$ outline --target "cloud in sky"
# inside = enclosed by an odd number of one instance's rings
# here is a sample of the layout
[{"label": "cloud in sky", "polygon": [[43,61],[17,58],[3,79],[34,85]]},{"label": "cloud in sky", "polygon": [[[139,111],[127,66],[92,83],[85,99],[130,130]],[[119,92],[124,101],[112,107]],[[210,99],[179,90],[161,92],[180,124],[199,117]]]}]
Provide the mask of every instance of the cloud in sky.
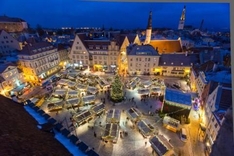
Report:
[{"label": "cloud in sky", "polygon": [[1,8],[0,11],[0,15],[4,14],[11,17],[19,17],[25,20],[34,28],[38,23],[44,27],[61,27],[65,26],[78,27],[88,26],[99,27],[106,26],[104,27],[123,28],[146,28],[149,11],[152,10],[153,14],[153,27],[162,27],[177,28],[180,16],[184,5],[186,5],[186,19],[185,24],[199,27],[202,19],[204,19],[204,28],[211,28],[215,29],[226,28],[230,29],[230,15],[229,4],[225,3],[163,3],[119,2],[91,2],[76,0],[50,0],[46,1],[36,0],[26,0],[22,1],[14,0],[1,0],[0,3]]}]

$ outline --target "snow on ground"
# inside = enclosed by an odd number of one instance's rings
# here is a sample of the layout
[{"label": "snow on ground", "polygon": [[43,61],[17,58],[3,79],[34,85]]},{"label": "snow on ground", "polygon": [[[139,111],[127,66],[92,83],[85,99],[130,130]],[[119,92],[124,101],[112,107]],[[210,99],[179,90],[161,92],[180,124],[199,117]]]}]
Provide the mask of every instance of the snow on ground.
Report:
[{"label": "snow on ground", "polygon": [[[60,143],[64,145],[65,149],[66,147],[68,151],[72,154],[74,155],[72,156],[85,156],[85,154],[81,151],[79,150],[77,146],[70,142],[71,141],[60,133],[59,132],[55,132],[55,137]],[[38,123],[39,124],[43,124],[47,123],[47,120],[34,110],[29,106],[27,105],[23,107],[25,108],[25,109]],[[40,129],[41,129],[41,126],[36,126]]]},{"label": "snow on ground", "polygon": [[71,154],[73,154],[73,156],[86,156],[83,152],[79,150],[77,146],[76,146],[72,143],[68,140],[70,139],[68,139],[60,133],[59,132],[55,132],[55,138],[64,145]]}]

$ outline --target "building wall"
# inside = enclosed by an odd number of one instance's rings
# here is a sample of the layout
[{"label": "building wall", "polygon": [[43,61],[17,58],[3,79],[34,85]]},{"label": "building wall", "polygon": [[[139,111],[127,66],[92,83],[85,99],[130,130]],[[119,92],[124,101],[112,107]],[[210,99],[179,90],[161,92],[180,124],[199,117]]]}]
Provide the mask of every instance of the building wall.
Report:
[{"label": "building wall", "polygon": [[166,76],[179,77],[183,77],[189,74],[190,74],[190,66],[185,67],[187,66],[160,66],[155,69],[155,73],[159,73],[159,75]]},{"label": "building wall", "polygon": [[33,81],[37,82],[49,76],[58,70],[59,66],[58,66],[60,61],[59,60],[59,54],[57,50],[58,49],[53,49],[41,53],[37,53],[33,55],[26,55],[20,54],[18,55],[19,61],[19,67],[22,69],[26,79],[29,81]]},{"label": "building wall", "polygon": [[205,80],[205,76],[204,72],[199,72],[199,75],[197,79],[196,78],[197,82],[196,80],[196,86],[198,93],[199,97],[201,97],[204,89],[207,83],[209,83]]},{"label": "building wall", "polygon": [[4,31],[2,31],[0,35],[0,54],[5,55],[6,55],[13,51],[17,50],[21,50],[21,48],[19,42],[11,36],[11,35]]},{"label": "building wall", "polygon": [[112,41],[111,41],[110,45],[108,47],[108,63],[107,61],[108,65],[107,63],[108,67],[108,71],[114,71],[118,66],[118,61],[120,54],[120,50],[118,45],[116,45],[116,42]]},{"label": "building wall", "polygon": [[127,56],[128,58],[128,73],[131,74],[143,74],[148,73],[153,74],[154,72],[154,68],[158,67],[159,60],[159,56],[151,56],[145,55],[147,56],[133,55],[129,55]]},{"label": "building wall", "polygon": [[190,83],[191,91],[193,92],[197,92],[197,89],[196,84],[197,80],[195,79],[197,79],[194,69],[193,71],[193,67],[191,70],[190,79]]},{"label": "building wall", "polygon": [[22,32],[23,30],[28,28],[28,26],[26,22],[1,22],[0,20],[0,30],[4,30],[8,32]]},{"label": "building wall", "polygon": [[24,82],[25,82],[24,79],[23,74],[18,72],[18,70],[16,66],[9,66],[5,71],[0,74],[4,79],[4,80],[5,81],[1,82],[2,90],[3,88],[5,92],[11,90],[15,88]]},{"label": "building wall", "polygon": [[84,45],[81,40],[78,36],[77,34],[76,36],[72,46],[71,51],[69,55],[69,57],[73,66],[78,67],[88,67],[90,64],[89,57],[89,53],[85,46]]},{"label": "building wall", "polygon": [[69,55],[68,57],[69,51],[66,49],[62,49],[64,50],[60,50],[58,51],[59,57],[59,61],[60,61],[59,65],[63,68],[66,68],[69,64]]}]

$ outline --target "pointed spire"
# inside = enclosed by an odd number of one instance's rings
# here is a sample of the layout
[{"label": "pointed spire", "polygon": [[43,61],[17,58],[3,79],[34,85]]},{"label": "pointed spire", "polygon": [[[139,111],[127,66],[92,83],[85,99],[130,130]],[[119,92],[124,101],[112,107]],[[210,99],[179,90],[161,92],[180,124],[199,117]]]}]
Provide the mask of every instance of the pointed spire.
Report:
[{"label": "pointed spire", "polygon": [[148,21],[147,29],[152,29],[152,11],[150,11]]},{"label": "pointed spire", "polygon": [[184,6],[181,16],[180,20],[185,21],[185,16],[186,6]]}]

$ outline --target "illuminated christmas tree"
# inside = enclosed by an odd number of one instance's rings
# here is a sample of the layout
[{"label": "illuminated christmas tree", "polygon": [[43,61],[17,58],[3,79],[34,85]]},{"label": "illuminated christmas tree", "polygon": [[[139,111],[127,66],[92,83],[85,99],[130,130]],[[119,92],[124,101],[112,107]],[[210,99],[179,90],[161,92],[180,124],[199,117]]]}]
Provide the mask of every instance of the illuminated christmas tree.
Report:
[{"label": "illuminated christmas tree", "polygon": [[120,77],[117,75],[116,75],[112,84],[111,90],[110,93],[111,100],[115,102],[119,102],[123,100],[124,96],[123,90],[123,86],[121,82]]}]

